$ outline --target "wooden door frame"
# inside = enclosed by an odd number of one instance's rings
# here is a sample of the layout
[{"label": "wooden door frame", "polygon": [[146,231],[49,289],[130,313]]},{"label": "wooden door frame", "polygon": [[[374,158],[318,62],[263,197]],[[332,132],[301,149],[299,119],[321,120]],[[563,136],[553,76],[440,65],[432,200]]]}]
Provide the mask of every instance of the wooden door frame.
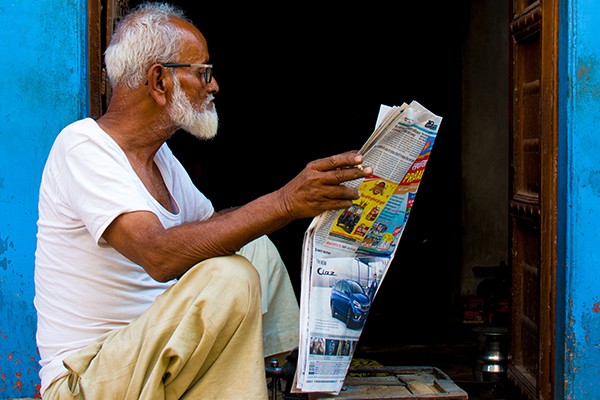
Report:
[{"label": "wooden door frame", "polygon": [[88,87],[89,93],[90,115],[93,118],[99,118],[105,110],[110,96],[110,89],[104,68],[104,61],[103,53],[112,35],[115,24],[122,13],[128,9],[129,0],[88,0]]},{"label": "wooden door frame", "polygon": [[556,335],[557,275],[558,250],[557,246],[558,224],[558,79],[559,25],[559,0],[544,0],[542,6],[543,17],[542,22],[542,121],[545,139],[542,144],[542,157],[541,240],[542,261],[541,266],[541,285],[548,290],[541,298],[541,313],[540,326],[542,330],[540,336],[540,375],[538,379],[538,391],[540,399],[554,399],[555,387]]},{"label": "wooden door frame", "polygon": [[102,71],[101,46],[101,0],[88,0],[88,83],[90,110],[91,117],[98,118],[101,114],[101,99],[102,85],[101,81]]},{"label": "wooden door frame", "polygon": [[[521,129],[518,110],[515,109],[514,99],[520,89],[517,85],[523,82],[515,82],[515,73],[521,66],[515,64],[519,62],[515,57],[515,49],[521,42],[539,33],[540,68],[539,89],[540,132],[539,137],[540,169],[539,196],[530,199],[532,218],[539,220],[539,261],[538,360],[538,368],[534,375],[520,364],[520,354],[522,346],[518,313],[522,311],[521,296],[524,296],[519,285],[518,266],[512,264],[513,274],[513,295],[516,305],[513,309],[513,323],[511,327],[511,347],[509,357],[508,380],[527,399],[553,399],[555,391],[555,368],[556,358],[555,327],[556,319],[557,225],[558,207],[557,203],[558,171],[558,33],[559,0],[538,0],[533,2],[524,0],[512,0],[511,5],[512,16],[511,29],[512,40],[509,52],[511,73],[510,80],[513,95],[510,105],[510,129],[511,137],[515,136],[515,129]],[[511,232],[512,254],[519,249]],[[523,207],[527,202],[517,202],[510,207]],[[514,214],[525,214],[522,209]]]}]

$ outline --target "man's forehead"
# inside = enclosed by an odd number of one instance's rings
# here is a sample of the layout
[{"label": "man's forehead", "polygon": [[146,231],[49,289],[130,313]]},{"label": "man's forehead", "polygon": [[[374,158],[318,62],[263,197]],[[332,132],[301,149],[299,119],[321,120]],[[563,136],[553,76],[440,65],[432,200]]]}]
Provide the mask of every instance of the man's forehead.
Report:
[{"label": "man's forehead", "polygon": [[204,38],[200,31],[195,25],[188,21],[178,18],[174,17],[172,20],[173,23],[176,27],[184,32],[191,34],[199,39],[199,40],[204,41]]},{"label": "man's forehead", "polygon": [[185,29],[181,31],[183,32],[182,38],[181,55],[185,57],[190,60],[200,60],[204,61],[208,60],[208,51],[207,44],[202,34],[196,29],[192,31]]}]

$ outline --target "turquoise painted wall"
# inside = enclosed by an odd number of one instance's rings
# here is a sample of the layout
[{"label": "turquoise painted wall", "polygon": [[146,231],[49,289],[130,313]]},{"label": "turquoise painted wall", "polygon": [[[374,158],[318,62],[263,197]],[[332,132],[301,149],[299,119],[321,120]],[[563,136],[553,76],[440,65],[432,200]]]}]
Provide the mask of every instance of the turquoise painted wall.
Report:
[{"label": "turquoise painted wall", "polygon": [[65,124],[87,113],[88,106],[86,62],[86,2],[70,0],[0,0],[0,18],[1,68],[3,80],[0,99],[0,343],[0,398],[21,397],[33,397],[38,395],[38,357],[35,341],[36,317],[32,301],[34,295],[33,278],[38,188],[46,156],[56,135]]},{"label": "turquoise painted wall", "polygon": [[561,325],[557,325],[557,339],[563,340],[563,353],[557,355],[558,377],[564,376],[564,382],[557,380],[562,398],[575,400],[600,399],[600,18],[600,2],[596,0],[571,0],[561,5],[561,44],[559,54],[561,73],[559,98],[561,113],[559,124],[559,175],[561,194],[559,201],[559,279],[558,286],[563,299],[563,307],[556,311]]}]

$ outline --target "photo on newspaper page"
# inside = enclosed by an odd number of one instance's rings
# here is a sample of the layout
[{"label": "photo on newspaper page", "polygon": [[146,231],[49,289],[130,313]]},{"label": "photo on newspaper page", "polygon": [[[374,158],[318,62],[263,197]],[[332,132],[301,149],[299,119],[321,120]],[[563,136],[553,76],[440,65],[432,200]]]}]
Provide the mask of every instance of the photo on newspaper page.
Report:
[{"label": "photo on newspaper page", "polygon": [[293,392],[297,393],[320,392],[339,394],[377,291],[394,256],[409,216],[442,119],[414,101],[399,107],[381,106],[377,127],[360,151],[364,156],[364,165],[373,166],[374,175],[348,183],[359,190],[360,196],[348,209],[326,212],[313,219],[304,236],[300,314],[300,332],[299,357]]}]

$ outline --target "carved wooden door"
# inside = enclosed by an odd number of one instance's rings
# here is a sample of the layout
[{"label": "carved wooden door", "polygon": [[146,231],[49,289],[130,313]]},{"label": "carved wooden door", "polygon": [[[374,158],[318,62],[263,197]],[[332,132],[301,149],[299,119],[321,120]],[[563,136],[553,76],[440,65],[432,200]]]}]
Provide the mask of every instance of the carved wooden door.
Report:
[{"label": "carved wooden door", "polygon": [[508,379],[521,396],[528,399],[553,399],[554,386],[555,343],[554,338],[556,285],[557,165],[557,74],[558,0],[510,0],[512,8],[510,62],[509,67],[512,90],[511,119],[511,139],[509,211],[510,218],[512,289],[511,302],[511,344],[509,354]]}]

